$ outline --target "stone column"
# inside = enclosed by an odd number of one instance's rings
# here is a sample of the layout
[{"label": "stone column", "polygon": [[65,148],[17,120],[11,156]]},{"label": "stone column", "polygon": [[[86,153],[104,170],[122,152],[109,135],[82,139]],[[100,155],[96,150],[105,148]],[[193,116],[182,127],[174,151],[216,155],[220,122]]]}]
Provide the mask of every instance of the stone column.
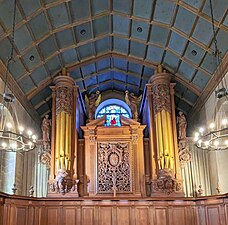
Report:
[{"label": "stone column", "polygon": [[53,93],[52,95],[53,99],[52,116],[52,128],[51,161],[50,179],[49,181],[50,187],[48,195],[51,196],[58,196],[61,194],[67,196],[78,196],[77,187],[77,168],[76,157],[77,153],[76,130],[75,125],[76,117],[76,108],[77,88],[73,79],[69,75],[64,68],[60,74],[54,80],[55,86],[51,87]]},{"label": "stone column", "polygon": [[[151,132],[151,137],[152,160],[153,158],[152,165],[153,169],[152,180],[152,195],[173,194],[178,195],[182,195],[182,185],[179,179],[179,171],[178,152],[177,139],[176,134],[175,111],[173,97],[173,84],[170,83],[171,75],[162,70],[162,66],[158,66],[158,71],[150,80],[152,89],[151,108],[151,130],[154,132]],[[156,175],[154,174],[156,170]]]}]

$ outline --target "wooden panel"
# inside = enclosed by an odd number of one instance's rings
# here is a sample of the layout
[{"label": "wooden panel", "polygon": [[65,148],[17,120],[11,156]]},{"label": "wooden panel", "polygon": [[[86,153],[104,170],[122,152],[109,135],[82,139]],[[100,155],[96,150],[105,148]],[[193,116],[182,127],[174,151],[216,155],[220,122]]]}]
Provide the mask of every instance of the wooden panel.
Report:
[{"label": "wooden panel", "polygon": [[60,220],[58,212],[58,208],[54,208],[48,207],[47,210],[47,220],[46,225],[58,225],[59,220]]},{"label": "wooden panel", "polygon": [[180,225],[183,224],[188,225],[186,224],[185,213],[185,208],[183,207],[181,208],[173,208],[171,209],[172,215],[172,222],[171,224],[179,225],[180,223]]},{"label": "wooden panel", "polygon": [[146,208],[136,208],[135,211],[135,217],[136,225],[145,225],[149,224],[148,212],[148,208],[144,207]]},{"label": "wooden panel", "polygon": [[19,225],[26,225],[26,216],[27,218],[26,208],[18,207],[16,209],[16,219],[17,217],[16,224]]},{"label": "wooden panel", "polygon": [[99,217],[98,222],[99,220],[99,225],[111,225],[112,223],[112,207],[100,207],[99,210]]},{"label": "wooden panel", "polygon": [[130,207],[118,207],[117,210],[117,225],[129,225],[130,223]]},{"label": "wooden panel", "polygon": [[83,211],[82,214],[82,224],[85,225],[94,225],[94,208],[92,207],[85,207],[81,210]]},{"label": "wooden panel", "polygon": [[207,224],[210,225],[218,225],[222,224],[220,222],[219,207],[218,209],[219,206],[215,207],[207,207]]},{"label": "wooden panel", "polygon": [[71,225],[75,225],[76,223],[76,211],[75,207],[69,207],[71,208],[65,207],[63,209],[63,224]]},{"label": "wooden panel", "polygon": [[168,225],[167,220],[167,208],[155,208],[155,225]]}]

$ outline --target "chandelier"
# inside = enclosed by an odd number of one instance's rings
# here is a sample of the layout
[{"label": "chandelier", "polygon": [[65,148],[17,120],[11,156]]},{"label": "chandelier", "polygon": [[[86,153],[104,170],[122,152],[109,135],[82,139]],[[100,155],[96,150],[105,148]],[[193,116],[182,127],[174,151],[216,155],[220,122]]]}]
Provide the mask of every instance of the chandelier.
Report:
[{"label": "chandelier", "polygon": [[[15,100],[15,96],[9,89],[7,85],[7,80],[10,66],[13,60],[13,56],[14,48],[13,49],[14,40],[16,12],[16,0],[14,0],[13,22],[12,26],[11,43],[10,55],[7,60],[7,66],[5,75],[5,79],[4,88],[2,96],[2,102],[0,102],[0,150],[14,152],[18,152],[29,151],[34,149],[36,145],[36,135],[34,135],[30,129],[26,130],[18,121],[17,115],[16,108],[14,104]],[[13,113],[14,119],[13,119],[12,115]],[[17,127],[18,123],[20,125]]]},{"label": "chandelier", "polygon": [[[207,127],[200,127],[196,133],[195,131],[194,138],[195,144],[199,149],[212,151],[215,150],[228,150],[228,118],[226,112],[225,115],[223,115],[214,122],[210,123]],[[223,67],[221,53],[218,48],[214,20],[213,9],[211,0],[210,1],[210,8],[212,21],[213,35],[214,49],[215,49],[214,53],[214,57],[217,69],[217,73],[221,76],[221,75],[224,71],[222,67]],[[228,90],[225,85],[225,78],[221,79],[221,85],[223,86],[215,91],[215,95],[217,99],[223,99],[225,103],[228,103]],[[215,115],[218,116],[218,110],[216,105],[215,111]],[[227,112],[227,107],[226,110]]]}]

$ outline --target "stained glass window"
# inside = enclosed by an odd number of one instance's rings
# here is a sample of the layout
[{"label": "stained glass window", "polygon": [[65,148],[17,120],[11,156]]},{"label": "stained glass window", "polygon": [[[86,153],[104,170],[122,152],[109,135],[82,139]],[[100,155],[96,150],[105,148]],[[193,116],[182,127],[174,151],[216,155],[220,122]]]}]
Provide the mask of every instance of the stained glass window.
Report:
[{"label": "stained glass window", "polygon": [[125,108],[121,106],[116,104],[111,104],[113,105],[108,105],[102,108],[97,114],[97,118],[102,118],[100,117],[106,116],[106,119],[105,126],[121,126],[120,115],[127,117],[125,118],[130,118],[130,116],[128,112]]}]

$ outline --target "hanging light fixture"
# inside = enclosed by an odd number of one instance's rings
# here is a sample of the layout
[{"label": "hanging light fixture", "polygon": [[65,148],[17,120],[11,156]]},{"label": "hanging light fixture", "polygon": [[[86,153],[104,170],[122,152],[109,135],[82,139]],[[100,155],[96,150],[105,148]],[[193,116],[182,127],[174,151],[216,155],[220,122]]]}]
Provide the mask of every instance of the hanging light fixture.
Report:
[{"label": "hanging light fixture", "polygon": [[[201,127],[196,133],[195,131],[194,137],[195,145],[199,148],[203,150],[228,150],[228,117],[218,118],[222,120],[220,121],[210,123],[207,127]],[[215,71],[219,74],[220,74],[224,72],[223,68],[222,59],[221,53],[218,48],[215,28],[212,1],[210,0],[210,8],[212,23],[213,35],[214,49],[214,57],[217,71]],[[221,88],[219,88],[215,91],[215,95],[217,99],[226,98],[225,101],[228,101],[228,90],[225,85],[225,80],[221,78]],[[215,109],[215,115],[218,113],[217,106]]]},{"label": "hanging light fixture", "polygon": [[[14,1],[12,30],[11,39],[11,45],[10,54],[7,60],[7,64],[5,76],[5,80],[3,92],[2,97],[2,103],[0,103],[0,150],[8,151],[13,152],[18,152],[29,151],[34,149],[36,145],[36,137],[31,130],[26,130],[18,121],[16,109],[15,104],[14,106],[15,98],[13,92],[8,89],[7,83],[9,72],[10,67],[13,61],[13,57],[14,47],[13,48],[15,31],[16,11],[16,0],[12,0]],[[13,119],[10,112],[13,112],[15,119],[15,124],[20,124],[19,128],[13,125]]]}]

